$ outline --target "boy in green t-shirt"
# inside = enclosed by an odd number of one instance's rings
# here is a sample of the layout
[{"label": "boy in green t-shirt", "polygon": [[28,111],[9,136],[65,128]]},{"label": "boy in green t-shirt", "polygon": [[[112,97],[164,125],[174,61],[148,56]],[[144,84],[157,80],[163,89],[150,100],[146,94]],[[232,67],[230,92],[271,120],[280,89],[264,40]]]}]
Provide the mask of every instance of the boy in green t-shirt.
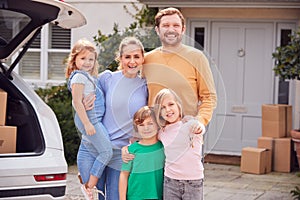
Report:
[{"label": "boy in green t-shirt", "polygon": [[135,113],[133,120],[134,128],[138,135],[141,139],[135,142],[127,148],[130,153],[135,155],[135,159],[127,163],[123,163],[119,181],[119,194],[120,200],[163,200],[163,184],[164,164],[165,158],[163,146],[161,142],[157,138],[158,126],[155,117],[154,111],[147,106],[144,106]]}]

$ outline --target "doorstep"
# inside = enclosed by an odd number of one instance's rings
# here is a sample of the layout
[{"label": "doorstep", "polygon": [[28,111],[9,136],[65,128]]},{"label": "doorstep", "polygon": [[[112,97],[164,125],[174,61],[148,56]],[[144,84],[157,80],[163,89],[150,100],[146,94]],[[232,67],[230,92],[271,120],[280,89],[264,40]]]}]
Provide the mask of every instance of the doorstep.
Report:
[{"label": "doorstep", "polygon": [[231,165],[240,165],[241,160],[241,156],[224,155],[211,154],[207,154],[206,156],[205,154],[204,161],[206,163],[222,164]]}]

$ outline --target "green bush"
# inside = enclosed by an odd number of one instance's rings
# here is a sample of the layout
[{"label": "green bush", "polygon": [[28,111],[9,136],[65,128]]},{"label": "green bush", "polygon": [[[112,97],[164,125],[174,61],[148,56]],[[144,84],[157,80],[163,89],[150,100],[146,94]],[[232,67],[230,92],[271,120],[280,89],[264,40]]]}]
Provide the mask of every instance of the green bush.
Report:
[{"label": "green bush", "polygon": [[68,90],[66,84],[62,85],[49,87],[44,89],[40,88],[36,90],[37,94],[49,105],[56,115],[59,123],[62,134],[64,149],[65,157],[69,165],[75,164],[76,162],[77,153],[80,142],[80,139],[75,126],[73,116],[73,111],[71,103],[72,99],[71,94]]},{"label": "green bush", "polygon": [[139,39],[142,43],[146,52],[147,52],[161,45],[159,38],[156,33],[154,27],[154,17],[157,12],[157,8],[149,8],[145,6],[140,10],[136,7],[133,2],[133,8],[138,12],[132,15],[124,5],[124,9],[136,20],[123,30],[119,30],[118,24],[114,24],[112,33],[107,35],[102,34],[101,30],[98,30],[97,35],[93,36],[94,41],[99,48],[99,56],[98,60],[100,65],[100,73],[106,69],[113,71],[117,70],[118,64],[115,60],[119,45],[122,39],[128,36],[133,36]]},{"label": "green bush", "polygon": [[277,75],[282,80],[288,80],[293,79],[300,80],[300,28],[298,32],[294,32],[294,34],[289,35],[290,39],[290,42],[285,46],[280,47],[276,47],[276,50],[272,55],[275,60],[275,66],[273,69],[275,73],[276,77]]}]

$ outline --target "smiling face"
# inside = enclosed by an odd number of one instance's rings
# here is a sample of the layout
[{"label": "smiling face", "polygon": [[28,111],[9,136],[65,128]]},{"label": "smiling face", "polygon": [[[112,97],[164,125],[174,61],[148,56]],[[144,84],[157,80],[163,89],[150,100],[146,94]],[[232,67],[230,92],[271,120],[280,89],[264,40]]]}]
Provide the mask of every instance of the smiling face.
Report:
[{"label": "smiling face", "polygon": [[166,94],[162,100],[161,104],[161,108],[160,112],[161,116],[165,121],[169,123],[169,124],[174,123],[182,119],[181,118],[180,110],[176,101],[173,95],[171,94],[167,94],[167,96]]},{"label": "smiling face", "polygon": [[136,77],[141,68],[144,61],[144,56],[141,47],[135,44],[128,44],[128,45],[123,47],[122,51],[122,55],[120,57],[120,63],[122,67],[123,71],[123,74],[127,77],[131,78]]},{"label": "smiling face", "polygon": [[95,53],[88,50],[84,50],[77,54],[77,55],[75,59],[75,64],[78,69],[81,70],[91,73],[93,71],[95,64],[96,58]]},{"label": "smiling face", "polygon": [[141,138],[145,139],[149,139],[155,137],[157,137],[156,136],[158,129],[158,125],[153,120],[151,117],[147,117],[143,122],[137,125],[137,130]]},{"label": "smiling face", "polygon": [[166,47],[176,47],[180,45],[182,40],[182,39],[185,29],[182,24],[182,20],[180,18],[177,14],[172,14],[174,15],[166,15],[161,18],[159,26],[156,27],[156,31],[159,36],[163,46]]}]

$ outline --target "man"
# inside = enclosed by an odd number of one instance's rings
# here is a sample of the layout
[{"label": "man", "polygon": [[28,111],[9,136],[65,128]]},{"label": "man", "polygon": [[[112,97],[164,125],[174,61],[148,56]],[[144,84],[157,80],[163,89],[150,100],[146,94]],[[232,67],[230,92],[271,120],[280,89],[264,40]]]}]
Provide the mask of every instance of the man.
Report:
[{"label": "man", "polygon": [[[156,94],[163,88],[170,88],[176,92],[183,101],[183,110],[185,115],[190,115],[198,117],[199,122],[207,126],[212,117],[213,111],[215,109],[217,100],[214,82],[207,58],[201,51],[189,46],[182,44],[182,39],[186,29],[185,24],[185,20],[181,12],[175,8],[165,8],[167,9],[160,10],[155,17],[155,29],[161,41],[162,46],[146,54],[145,58],[145,62],[143,66],[143,75],[147,80],[149,95],[148,104],[153,107],[153,100]],[[199,129],[196,133],[202,133]]]}]

